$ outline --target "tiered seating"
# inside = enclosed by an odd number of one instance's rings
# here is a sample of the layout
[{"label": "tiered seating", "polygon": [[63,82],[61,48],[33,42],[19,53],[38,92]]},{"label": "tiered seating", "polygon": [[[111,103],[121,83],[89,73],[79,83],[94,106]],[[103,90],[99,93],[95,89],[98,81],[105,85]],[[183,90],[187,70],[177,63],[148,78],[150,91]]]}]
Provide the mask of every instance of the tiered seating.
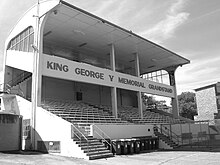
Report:
[{"label": "tiered seating", "polygon": [[[129,106],[124,107],[120,106],[122,107],[118,107],[118,114],[121,119],[129,121],[135,123],[139,123],[156,124],[171,124],[184,123],[184,121],[179,119],[174,118],[173,119],[172,114],[167,113],[163,113],[163,111],[157,110],[143,110],[143,117],[142,119],[139,117],[138,108],[133,107]],[[107,110],[111,111],[111,107],[109,106],[102,106],[102,108],[104,108]]]},{"label": "tiered seating", "polygon": [[[156,124],[172,124],[183,123],[186,121],[178,119],[172,117],[172,114],[168,113],[163,113],[163,111],[159,110],[143,110],[143,117],[142,119],[139,117],[138,108],[137,108],[130,106],[122,106],[118,107],[118,116],[123,120],[125,120],[133,123],[137,123]],[[105,105],[97,105],[95,106],[103,109],[103,111],[109,112],[113,111],[111,109],[111,106]]]},{"label": "tiered seating", "polygon": [[103,110],[88,104],[81,102],[63,101],[59,101],[52,100],[48,101],[45,101],[43,105],[42,103],[42,107],[55,114],[70,122],[75,123],[126,123],[126,121],[122,121],[120,118],[116,118],[113,116],[112,116],[107,112],[103,111]]}]

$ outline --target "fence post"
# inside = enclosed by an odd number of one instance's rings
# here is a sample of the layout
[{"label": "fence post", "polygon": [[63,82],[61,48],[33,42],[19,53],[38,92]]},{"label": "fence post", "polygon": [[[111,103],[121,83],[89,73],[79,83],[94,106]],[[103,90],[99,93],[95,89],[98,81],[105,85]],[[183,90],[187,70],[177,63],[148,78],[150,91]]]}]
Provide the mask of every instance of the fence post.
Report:
[{"label": "fence post", "polygon": [[182,123],[180,123],[181,136],[180,136],[182,144],[183,146],[183,144],[182,131]]}]

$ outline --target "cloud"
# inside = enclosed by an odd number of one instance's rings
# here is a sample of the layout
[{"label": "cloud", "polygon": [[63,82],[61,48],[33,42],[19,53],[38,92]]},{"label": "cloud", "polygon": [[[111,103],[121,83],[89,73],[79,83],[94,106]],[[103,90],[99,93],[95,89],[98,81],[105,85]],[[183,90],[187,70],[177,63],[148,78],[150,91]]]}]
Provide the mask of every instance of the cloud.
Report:
[{"label": "cloud", "polygon": [[182,8],[183,9],[186,2],[187,1],[181,0],[177,0],[176,2],[172,4],[168,10],[167,10],[165,18],[152,27],[152,28],[145,31],[140,34],[151,40],[155,42],[160,43],[169,38],[173,36],[176,29],[185,22],[188,18],[190,14],[185,12],[181,12]]},{"label": "cloud", "polygon": [[176,77],[178,89],[178,94],[185,91],[191,91],[194,89],[208,85],[216,83],[218,81],[220,81],[219,74],[220,67],[219,65],[220,61],[220,57],[216,56],[215,58],[203,59],[205,58],[193,60],[190,65],[186,65],[181,68],[177,69],[176,73]]}]

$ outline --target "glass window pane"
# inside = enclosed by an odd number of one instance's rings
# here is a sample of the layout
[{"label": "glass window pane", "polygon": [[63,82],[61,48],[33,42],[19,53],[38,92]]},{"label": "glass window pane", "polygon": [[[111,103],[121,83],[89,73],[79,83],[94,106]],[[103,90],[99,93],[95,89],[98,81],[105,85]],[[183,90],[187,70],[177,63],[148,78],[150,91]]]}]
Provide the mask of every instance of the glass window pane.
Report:
[{"label": "glass window pane", "polygon": [[34,31],[32,26],[31,28],[30,26],[30,34]]},{"label": "glass window pane", "polygon": [[24,50],[22,51],[27,52],[27,38],[25,38],[24,41]]},{"label": "glass window pane", "polygon": [[23,51],[23,40],[21,40],[19,46],[20,44],[19,49],[21,51]]},{"label": "glass window pane", "polygon": [[24,36],[24,32],[22,32],[20,36],[20,40],[23,40]]},{"label": "glass window pane", "polygon": [[28,30],[25,30],[24,33],[24,37],[27,37],[28,35]]},{"label": "glass window pane", "polygon": [[28,51],[31,52],[33,51],[33,49],[31,45],[34,43],[34,34],[32,33],[29,37],[29,44],[28,42],[29,47]]},{"label": "glass window pane", "polygon": [[19,45],[18,42],[15,46],[15,50],[19,50]]}]

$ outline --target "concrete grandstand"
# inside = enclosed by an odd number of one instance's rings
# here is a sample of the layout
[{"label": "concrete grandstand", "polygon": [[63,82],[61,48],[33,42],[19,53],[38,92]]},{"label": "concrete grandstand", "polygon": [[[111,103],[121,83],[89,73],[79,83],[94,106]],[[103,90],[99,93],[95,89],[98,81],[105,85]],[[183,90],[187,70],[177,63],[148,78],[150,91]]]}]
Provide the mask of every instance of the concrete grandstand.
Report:
[{"label": "concrete grandstand", "polygon": [[[189,63],[190,61],[142,37],[94,15],[61,0],[48,0],[35,5],[23,15],[11,31],[5,43],[4,66],[3,70],[4,78],[1,97],[2,111],[23,116],[23,149],[29,149],[88,159],[93,159],[114,156],[110,148],[105,146],[119,139],[130,139],[136,145],[135,139],[139,139],[140,145],[145,147],[139,150],[147,150],[147,140],[141,142],[143,138],[147,139],[158,138],[158,148],[173,148],[185,143],[189,138],[193,141],[192,133],[198,135],[202,140],[210,131],[207,124],[195,124],[189,120],[179,117],[175,77],[175,71],[178,67]],[[143,105],[142,96],[145,93],[172,98],[172,114],[148,109]],[[148,79],[145,75],[163,70],[169,77],[169,84],[160,83]],[[178,135],[184,135],[183,139]]]}]

